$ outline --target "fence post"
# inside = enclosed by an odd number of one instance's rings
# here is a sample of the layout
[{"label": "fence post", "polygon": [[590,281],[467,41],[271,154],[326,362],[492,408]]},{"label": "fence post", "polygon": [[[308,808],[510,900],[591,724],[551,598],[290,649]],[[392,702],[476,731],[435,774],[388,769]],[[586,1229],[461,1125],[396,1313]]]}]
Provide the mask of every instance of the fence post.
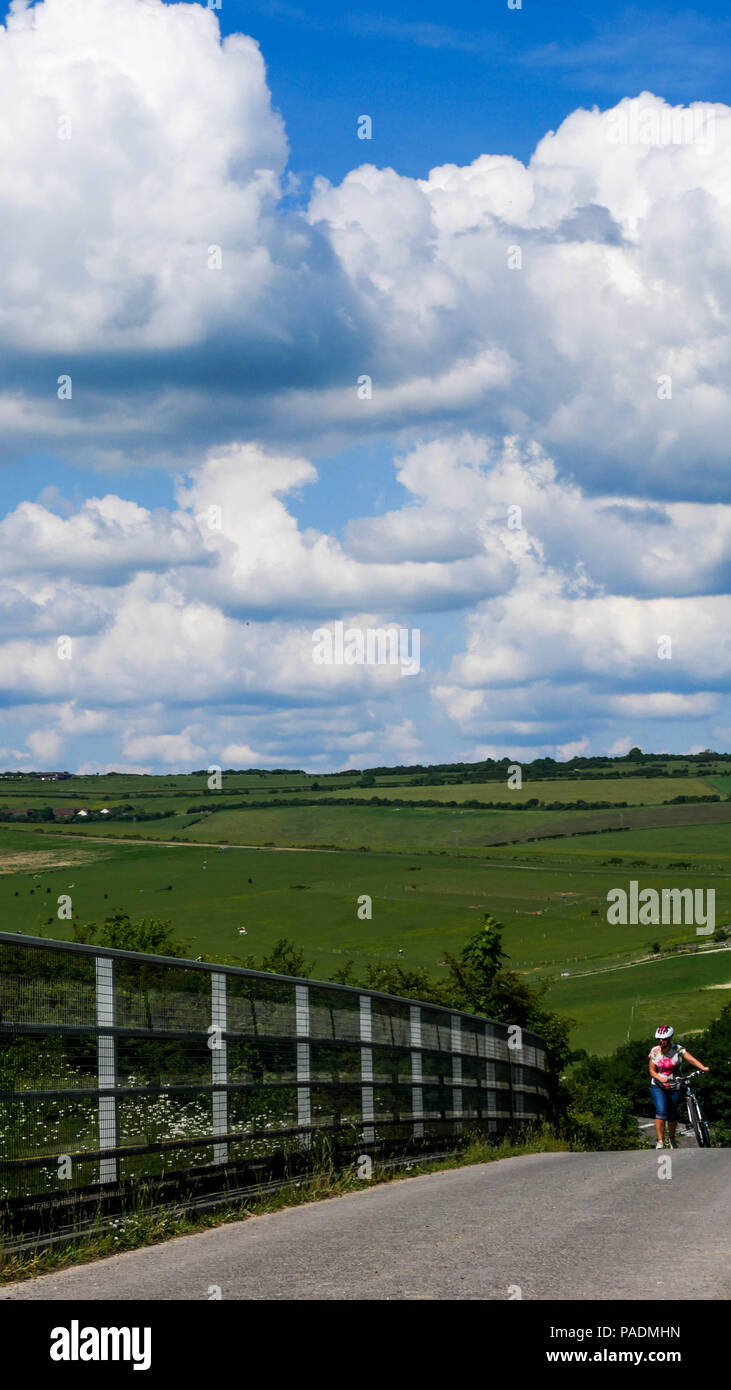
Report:
[{"label": "fence post", "polygon": [[506,1046],[508,1066],[509,1106],[509,1113],[510,1117],[508,1129],[512,1132],[515,1117],[514,1073],[513,1070],[513,1051],[509,1045],[509,1036],[506,1029]]},{"label": "fence post", "polygon": [[[223,1035],[227,1028],[227,978],[223,972],[212,972],[211,977],[211,1026],[214,1031],[210,1038],[211,1048],[212,1106],[212,1134],[225,1134],[228,1130],[228,1075],[227,1040]],[[213,1164],[228,1163],[229,1149],[227,1143],[216,1143],[213,1147]]]},{"label": "fence post", "polygon": [[421,1016],[420,1006],[412,1005],[410,1009],[411,1078],[412,1082],[412,1114],[414,1118],[413,1133],[413,1138],[421,1138],[424,1134],[423,1113],[424,1115],[422,1080],[423,1082],[422,1061],[422,1055],[420,1050],[422,1045]]},{"label": "fence post", "polygon": [[[487,1118],[487,1130],[489,1135],[491,1122],[490,1117],[494,1107],[492,1103],[494,1092],[492,1083],[494,1076],[494,1063],[489,1056],[490,1048],[489,1044],[492,1037],[489,1023],[485,1023],[484,1028],[485,1054],[485,1105],[483,1118]],[[491,1064],[493,1068],[493,1077],[491,1077],[490,1070]]]},{"label": "fence post", "polygon": [[[523,1067],[524,1049],[522,1038],[522,1030],[518,1029],[517,1035],[512,1035],[509,1026],[508,1030],[507,1043],[509,1071],[511,1123],[517,1119],[522,1119],[524,1115]],[[519,1047],[513,1046],[516,1036],[520,1042]],[[515,1090],[519,1091],[520,1101],[520,1108],[518,1111],[518,1097]],[[519,1072],[516,1068],[520,1068]]]},{"label": "fence post", "polygon": [[[98,1101],[99,1148],[116,1148],[118,1144],[116,1042],[113,1032],[97,1031],[97,1055],[98,1087],[100,1091],[112,1091],[110,1095],[100,1095]],[[97,1030],[113,1029],[115,1025],[115,971],[113,958],[95,957]],[[116,1182],[118,1177],[118,1165],[116,1156],[100,1158],[99,1183]]]},{"label": "fence post", "polygon": [[459,1017],[451,1016],[452,1076],[453,1097],[452,1110],[455,1123],[454,1127],[455,1133],[461,1134],[463,1128],[461,1118],[463,1112],[462,1095],[461,1021]]},{"label": "fence post", "polygon": [[311,1128],[312,1120],[310,1078],[310,1021],[309,988],[304,985],[295,985],[295,996],[296,1033],[298,1038],[306,1038],[307,1041],[297,1041],[297,1122],[300,1129],[306,1128],[308,1132],[299,1134],[299,1143],[301,1148],[310,1148],[312,1140]]},{"label": "fence post", "polygon": [[489,1127],[494,1132],[500,1132],[500,1116],[504,1108],[503,1094],[498,1077],[498,1066],[502,1060],[500,1048],[500,1041],[498,1032],[494,1031],[494,1025],[490,1023],[485,1024],[486,1037],[489,1041],[489,1047],[486,1041],[486,1053],[491,1051],[493,1055],[486,1058],[486,1078],[488,1090],[488,1105]]},{"label": "fence post", "polygon": [[[362,1132],[363,1143],[375,1143],[374,1112],[373,1065],[373,1051],[371,1046],[361,1046],[361,1080],[363,1084],[361,1088]],[[372,1016],[370,996],[361,995],[359,999],[360,1009],[360,1038],[362,1043],[372,1043]]]}]

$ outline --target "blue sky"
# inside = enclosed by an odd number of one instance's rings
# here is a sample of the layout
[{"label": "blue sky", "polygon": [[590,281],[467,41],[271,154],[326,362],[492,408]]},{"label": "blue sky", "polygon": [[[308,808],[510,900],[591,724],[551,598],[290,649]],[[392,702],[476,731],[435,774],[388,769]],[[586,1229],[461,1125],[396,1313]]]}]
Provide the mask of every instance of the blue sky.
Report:
[{"label": "blue sky", "polygon": [[545,132],[556,127],[577,105],[609,107],[620,97],[650,89],[673,103],[725,99],[731,53],[731,23],[726,6],[713,2],[700,13],[680,5],[633,6],[527,0],[521,10],[509,10],[506,3],[443,4],[422,2],[382,9],[315,2],[307,5],[222,0],[220,15],[223,32],[241,29],[261,42],[274,101],[286,117],[294,169],[305,178],[317,173],[340,180],[353,165],[353,112],[371,114],[374,122],[373,159],[414,177],[424,177],[431,166],[443,162],[468,163],[487,149],[506,151],[525,161]]},{"label": "blue sky", "polygon": [[[725,640],[731,515],[727,469],[730,269],[725,99],[731,23],[719,4],[704,8],[537,4],[400,5],[383,12],[331,5],[222,1],[220,9],[143,0],[15,0],[1,57],[12,138],[0,155],[6,275],[0,403],[0,525],[6,560],[0,595],[0,763],[12,766],[183,768],[209,762],[340,767],[380,762],[618,751],[633,744],[677,751],[729,742]],[[422,671],[311,669],[311,631],[339,619],[363,627],[395,623],[421,632]],[[693,104],[681,136],[668,136],[672,110]],[[54,651],[59,633],[77,639],[68,669]],[[71,400],[56,395],[62,373],[74,380]],[[361,115],[372,118],[372,140],[357,139]],[[508,531],[507,510],[519,503],[523,523]],[[218,531],[205,521],[211,506],[222,511]],[[671,658],[657,657],[661,637],[671,638]],[[365,373],[373,396],[355,393]]]}]

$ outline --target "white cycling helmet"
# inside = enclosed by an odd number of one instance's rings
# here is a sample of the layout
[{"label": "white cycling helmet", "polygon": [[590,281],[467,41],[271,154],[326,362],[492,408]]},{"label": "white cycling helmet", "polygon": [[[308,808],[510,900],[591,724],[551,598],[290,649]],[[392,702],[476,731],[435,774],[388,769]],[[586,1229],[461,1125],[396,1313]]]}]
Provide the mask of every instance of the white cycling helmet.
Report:
[{"label": "white cycling helmet", "polygon": [[666,1040],[672,1037],[674,1033],[673,1027],[669,1025],[661,1025],[656,1029],[655,1038],[662,1041]]}]

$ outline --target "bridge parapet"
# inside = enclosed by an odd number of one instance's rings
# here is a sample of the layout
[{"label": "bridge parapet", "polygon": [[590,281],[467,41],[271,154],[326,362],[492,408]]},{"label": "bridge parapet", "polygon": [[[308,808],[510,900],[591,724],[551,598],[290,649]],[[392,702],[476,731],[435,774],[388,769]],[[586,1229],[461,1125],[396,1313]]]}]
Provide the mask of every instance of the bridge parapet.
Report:
[{"label": "bridge parapet", "polygon": [[338,1162],[359,1155],[443,1149],[469,1133],[497,1135],[516,1125],[540,1120],[546,1111],[545,1045],[540,1037],[498,1022],[425,1003],[343,985],[0,932],[0,1197],[7,1209],[24,1212],[94,1192],[110,1197],[143,1182],[172,1190],[184,1184],[209,1191],[224,1190],[246,1173],[295,1172],[323,1141]]}]

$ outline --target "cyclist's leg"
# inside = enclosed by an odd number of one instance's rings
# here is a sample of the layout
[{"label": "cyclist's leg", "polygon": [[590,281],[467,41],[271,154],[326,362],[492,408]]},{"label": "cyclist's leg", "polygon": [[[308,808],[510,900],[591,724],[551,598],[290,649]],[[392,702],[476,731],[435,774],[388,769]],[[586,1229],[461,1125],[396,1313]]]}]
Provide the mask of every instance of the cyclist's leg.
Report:
[{"label": "cyclist's leg", "polygon": [[680,1103],[682,1096],[682,1092],[679,1090],[668,1093],[668,1123],[669,1141],[671,1145],[673,1144],[677,1127]]},{"label": "cyclist's leg", "polygon": [[664,1088],[652,1082],[650,1089],[656,1116],[656,1121],[655,1119],[657,1143],[664,1146],[665,1130],[665,1126],[667,1111],[667,1094]]}]

